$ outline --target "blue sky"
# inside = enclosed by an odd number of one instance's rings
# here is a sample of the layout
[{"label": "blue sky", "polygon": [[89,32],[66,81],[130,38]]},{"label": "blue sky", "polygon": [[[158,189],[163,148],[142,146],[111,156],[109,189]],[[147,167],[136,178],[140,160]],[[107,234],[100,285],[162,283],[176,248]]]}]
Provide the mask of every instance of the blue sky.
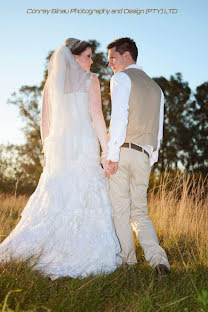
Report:
[{"label": "blue sky", "polygon": [[[0,105],[0,143],[12,143],[19,144],[25,141],[20,129],[23,125],[15,106],[6,103],[12,92],[17,91],[23,85],[33,85],[38,84],[42,81],[46,55],[47,56],[49,50],[53,50],[63,43],[66,38],[73,37],[84,40],[95,39],[101,43],[100,49],[105,51],[107,44],[116,38],[128,36],[135,40],[139,51],[138,64],[142,65],[144,71],[151,77],[163,76],[168,78],[177,72],[181,72],[184,80],[188,82],[193,91],[199,85],[208,80],[207,70],[208,66],[207,18],[208,0],[182,0],[153,0],[121,1],[117,2],[107,1],[100,2],[91,0],[87,1],[67,1],[63,0],[39,1],[24,0],[17,2],[3,0],[0,5],[0,39],[1,45],[0,54],[1,82]],[[104,9],[108,10],[117,9],[125,9],[125,14],[102,14],[95,13],[91,15],[82,13],[60,14],[27,13],[28,9],[43,9],[47,10],[58,9],[72,10],[70,9]],[[177,14],[160,14],[152,12],[140,15],[127,13],[131,9],[139,10],[154,9],[166,9],[166,13],[170,9],[178,9]]]}]

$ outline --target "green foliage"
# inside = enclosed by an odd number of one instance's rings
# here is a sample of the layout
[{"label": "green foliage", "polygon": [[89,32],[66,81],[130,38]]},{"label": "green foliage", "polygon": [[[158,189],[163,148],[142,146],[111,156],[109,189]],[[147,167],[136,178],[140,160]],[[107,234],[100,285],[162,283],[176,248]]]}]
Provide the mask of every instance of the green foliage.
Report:
[{"label": "green foliage", "polygon": [[197,299],[198,302],[201,307],[200,310],[196,311],[199,312],[207,312],[208,310],[208,290],[203,289],[202,288],[201,293],[198,294]]},{"label": "green foliage", "polygon": [[98,52],[97,49],[99,48],[100,44],[95,40],[89,40],[89,41],[93,48],[93,64],[91,70],[93,72],[97,73],[100,81],[101,91],[102,104],[103,112],[105,119],[107,127],[109,126],[111,112],[110,97],[110,80],[112,72],[112,71],[108,65],[107,53],[103,53],[102,51]]},{"label": "green foliage", "polygon": [[208,157],[207,159],[208,151],[208,143],[207,145],[208,130],[208,82],[206,82],[201,85],[197,87],[194,95],[196,99],[192,103],[193,115],[192,113],[193,119],[192,131],[194,132],[193,149],[193,158],[194,162],[192,163],[193,168],[196,168],[201,171],[206,175],[208,172]]},{"label": "green foliage", "polygon": [[159,84],[162,89],[164,93],[165,98],[164,115],[164,132],[163,139],[160,151],[159,163],[155,165],[159,168],[162,173],[167,166],[169,170],[170,169],[177,169],[180,161],[186,168],[187,162],[187,158],[189,158],[189,148],[192,144],[191,143],[192,136],[190,135],[191,131],[189,128],[189,121],[191,118],[189,111],[191,91],[189,87],[187,82],[182,82],[182,76],[180,73],[176,73],[175,76],[171,76],[169,81],[163,77],[153,79]]},{"label": "green foliage", "polygon": [[164,134],[159,156],[159,162],[155,164],[154,168],[158,168],[160,172],[163,172],[165,168],[172,169],[184,168],[190,171],[201,171],[204,176],[208,173],[208,163],[206,155],[208,154],[208,146],[207,142],[208,130],[208,81],[198,87],[197,88],[195,93],[191,92],[187,82],[183,82],[181,73],[176,73],[175,76],[171,76],[169,81],[163,77],[153,79],[160,85],[164,93],[165,97],[164,126]]},{"label": "green foliage", "polygon": [[19,185],[19,190],[25,190],[25,185],[29,186],[30,191],[33,191],[39,180],[40,175],[42,171],[42,167],[41,163],[43,158],[41,153],[42,147],[40,136],[40,110],[39,105],[41,94],[41,88],[36,86],[24,86],[20,88],[19,93],[13,93],[11,98],[8,102],[18,107],[19,109],[19,113],[25,125],[23,129],[22,129],[25,135],[26,144],[15,146],[15,151],[14,155],[16,159],[16,169],[15,173],[16,183],[19,182],[21,176],[21,182]]}]

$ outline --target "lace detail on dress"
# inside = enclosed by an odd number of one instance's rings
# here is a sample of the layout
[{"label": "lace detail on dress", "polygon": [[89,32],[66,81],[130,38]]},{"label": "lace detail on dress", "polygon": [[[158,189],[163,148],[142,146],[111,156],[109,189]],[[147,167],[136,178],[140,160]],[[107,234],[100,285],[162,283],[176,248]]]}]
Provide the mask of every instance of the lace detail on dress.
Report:
[{"label": "lace detail on dress", "polygon": [[[21,220],[0,246],[0,261],[6,261],[12,258],[16,259],[20,258],[25,259],[31,256],[35,257],[35,268],[55,279],[62,276],[67,276],[83,278],[90,274],[107,273],[114,271],[122,262],[119,255],[120,247],[114,228],[108,181],[105,177],[99,161],[100,157],[100,146],[89,113],[88,93],[79,92],[65,94],[63,105],[66,114],[62,116],[62,127],[58,133],[50,132],[45,141],[45,147],[46,164],[36,189],[29,199],[21,215]],[[89,81],[93,74],[89,72]]]}]

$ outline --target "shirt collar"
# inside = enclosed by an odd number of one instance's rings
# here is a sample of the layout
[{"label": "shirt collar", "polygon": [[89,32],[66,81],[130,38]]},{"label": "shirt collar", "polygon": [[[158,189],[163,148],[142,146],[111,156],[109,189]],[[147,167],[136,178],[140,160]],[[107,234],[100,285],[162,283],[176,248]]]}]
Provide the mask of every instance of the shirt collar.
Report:
[{"label": "shirt collar", "polygon": [[132,64],[128,66],[124,69],[132,68],[136,68],[142,70],[144,70],[141,68],[143,67],[137,64]]}]

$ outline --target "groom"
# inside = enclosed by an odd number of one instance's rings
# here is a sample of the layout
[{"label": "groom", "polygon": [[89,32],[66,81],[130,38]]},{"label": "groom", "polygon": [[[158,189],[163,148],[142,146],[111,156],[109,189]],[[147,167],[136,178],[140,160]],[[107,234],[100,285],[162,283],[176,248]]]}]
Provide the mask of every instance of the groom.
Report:
[{"label": "groom", "polygon": [[137,263],[132,232],[133,229],[144,251],[145,258],[156,272],[164,276],[170,272],[170,267],[166,253],[159,243],[155,229],[151,221],[148,216],[147,201],[147,191],[151,167],[158,159],[158,152],[162,136],[164,103],[164,96],[159,86],[136,64],[138,53],[137,47],[134,41],[129,38],[121,38],[114,41],[107,46],[108,52],[109,65],[114,72],[110,82],[112,109],[110,127],[110,134],[109,149],[106,162],[105,174],[109,179],[110,193],[114,214],[114,223],[121,247],[121,256],[123,263],[129,264],[133,264]]}]

